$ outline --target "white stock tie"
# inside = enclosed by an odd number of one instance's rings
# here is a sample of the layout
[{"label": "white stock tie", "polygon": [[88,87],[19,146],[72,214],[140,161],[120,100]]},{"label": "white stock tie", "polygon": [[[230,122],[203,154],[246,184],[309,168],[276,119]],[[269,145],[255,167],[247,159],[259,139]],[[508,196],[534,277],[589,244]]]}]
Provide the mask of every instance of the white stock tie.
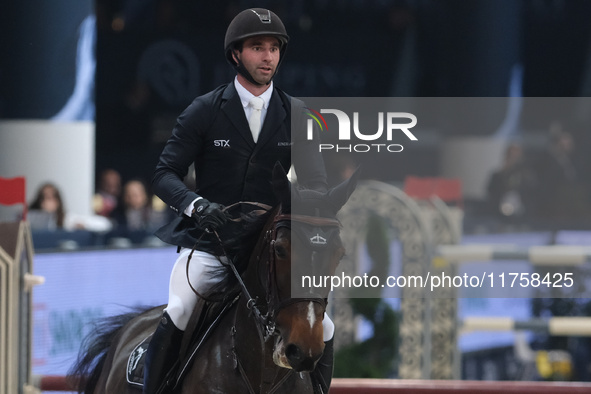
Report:
[{"label": "white stock tie", "polygon": [[252,108],[249,120],[249,124],[252,134],[254,142],[256,143],[261,129],[261,115],[264,102],[262,98],[258,97],[254,97],[250,99],[249,104]]}]

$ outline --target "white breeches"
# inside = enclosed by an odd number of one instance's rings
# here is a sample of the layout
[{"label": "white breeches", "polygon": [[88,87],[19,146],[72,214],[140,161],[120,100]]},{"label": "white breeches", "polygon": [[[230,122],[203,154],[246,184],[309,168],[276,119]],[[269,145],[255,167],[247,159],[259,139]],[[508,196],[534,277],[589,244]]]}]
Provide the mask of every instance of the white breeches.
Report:
[{"label": "white breeches", "polygon": [[189,284],[189,279],[191,284],[195,290],[202,294],[208,291],[217,281],[211,277],[211,272],[221,267],[221,263],[216,256],[205,252],[194,250],[189,266],[189,278],[187,277],[187,273],[186,269],[188,258],[191,253],[191,249],[184,248],[180,252],[172,270],[169,285],[169,295],[168,304],[165,310],[169,315],[176,327],[184,331],[197,302],[197,296]]},{"label": "white breeches", "polygon": [[[168,304],[165,310],[168,314],[177,328],[184,331],[188,324],[191,315],[197,303],[197,296],[193,291],[187,280],[187,275],[186,271],[187,261],[191,251],[190,249],[182,249],[173,267],[169,284],[169,295]],[[222,266],[217,257],[211,254],[197,250],[193,252],[189,266],[189,279],[191,284],[198,292],[202,294],[208,291],[219,279],[211,277],[211,273]],[[324,341],[330,340],[334,334],[334,324],[326,313],[323,320]],[[221,257],[222,261],[226,262],[225,257]]]}]

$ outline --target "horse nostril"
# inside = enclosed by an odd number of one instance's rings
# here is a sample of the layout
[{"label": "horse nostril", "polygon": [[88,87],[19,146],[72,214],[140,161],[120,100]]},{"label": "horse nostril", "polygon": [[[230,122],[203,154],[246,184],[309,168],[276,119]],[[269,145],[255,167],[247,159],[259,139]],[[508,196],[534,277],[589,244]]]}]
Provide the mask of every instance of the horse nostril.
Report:
[{"label": "horse nostril", "polygon": [[288,360],[290,365],[296,372],[309,371],[313,370],[318,357],[307,357],[302,351],[300,347],[294,344],[289,344],[285,349],[285,355]]},{"label": "horse nostril", "polygon": [[300,349],[297,345],[293,344],[288,344],[285,350],[285,354],[288,359],[289,360],[291,365],[297,364],[297,363],[301,361],[302,357],[302,353]]}]

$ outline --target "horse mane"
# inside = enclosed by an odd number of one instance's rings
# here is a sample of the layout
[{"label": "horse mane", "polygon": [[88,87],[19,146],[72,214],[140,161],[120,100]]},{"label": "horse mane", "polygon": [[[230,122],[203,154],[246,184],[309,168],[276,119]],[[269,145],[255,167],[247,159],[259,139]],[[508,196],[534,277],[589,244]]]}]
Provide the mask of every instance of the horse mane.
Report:
[{"label": "horse mane", "polygon": [[[239,244],[235,245],[223,245],[236,250],[236,252],[233,256],[229,256],[232,260],[239,274],[243,274],[246,269],[266,223],[270,215],[277,210],[273,208],[262,214],[250,213],[240,216],[243,223],[243,229],[244,233],[241,235]],[[216,283],[207,293],[202,295],[205,300],[214,302],[225,301],[234,296],[239,289],[238,281],[229,266],[225,265],[213,273],[213,277],[217,279]]]},{"label": "horse mane", "polygon": [[94,321],[88,335],[87,334],[82,342],[75,364],[68,371],[66,379],[69,385],[79,393],[93,393],[96,386],[106,359],[107,353],[110,347],[120,330],[135,317],[154,307],[137,307],[126,313],[115,316],[107,317]]}]

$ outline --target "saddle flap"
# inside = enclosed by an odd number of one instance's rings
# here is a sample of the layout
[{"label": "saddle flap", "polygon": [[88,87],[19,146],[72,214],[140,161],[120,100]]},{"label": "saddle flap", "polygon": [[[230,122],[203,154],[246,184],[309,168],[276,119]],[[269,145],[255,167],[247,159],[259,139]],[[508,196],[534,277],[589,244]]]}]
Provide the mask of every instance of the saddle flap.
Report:
[{"label": "saddle flap", "polygon": [[[179,384],[193,361],[199,349],[216,327],[220,320],[231,307],[236,303],[238,296],[225,303],[204,304],[203,308],[197,308],[194,312],[195,316],[192,317],[193,327],[188,327],[185,336],[188,337],[186,342],[187,348],[179,361],[172,365],[167,377],[170,378],[175,374],[175,388]],[[151,334],[142,340],[131,352],[128,358],[126,366],[126,379],[129,384],[136,387],[143,387],[144,379],[144,367],[146,354],[148,347],[153,335]]]}]

